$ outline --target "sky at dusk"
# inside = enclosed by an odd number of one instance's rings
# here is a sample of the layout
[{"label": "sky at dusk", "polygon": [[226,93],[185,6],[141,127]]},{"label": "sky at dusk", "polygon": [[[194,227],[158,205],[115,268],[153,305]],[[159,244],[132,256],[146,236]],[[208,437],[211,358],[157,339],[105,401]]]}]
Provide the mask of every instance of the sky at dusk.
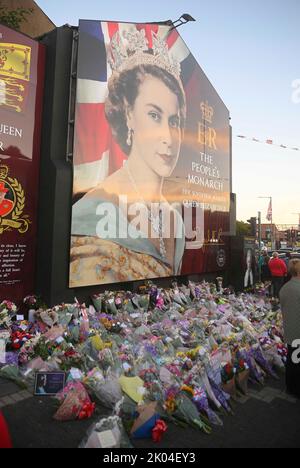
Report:
[{"label": "sky at dusk", "polygon": [[79,19],[143,22],[163,21],[169,19],[175,20],[185,13],[191,14],[197,21],[183,26],[178,30],[200,65],[230,111],[233,130],[233,190],[237,195],[237,219],[245,220],[261,211],[264,223],[269,200],[261,200],[258,196],[273,196],[273,222],[284,224],[298,224],[296,213],[300,212],[300,152],[238,138],[239,134],[265,141],[270,138],[276,144],[300,148],[300,4],[299,0],[251,0],[217,0],[209,2],[198,0],[153,0],[149,2],[114,0],[109,1],[95,0],[37,0],[36,2],[57,26],[68,24],[76,26]]}]

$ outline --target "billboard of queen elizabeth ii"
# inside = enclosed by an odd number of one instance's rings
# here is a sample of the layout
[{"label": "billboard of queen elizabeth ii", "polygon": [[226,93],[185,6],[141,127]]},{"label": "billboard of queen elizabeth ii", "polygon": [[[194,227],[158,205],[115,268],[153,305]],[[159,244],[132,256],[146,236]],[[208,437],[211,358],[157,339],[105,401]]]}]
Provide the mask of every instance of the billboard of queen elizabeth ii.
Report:
[{"label": "billboard of queen elizabeth ii", "polygon": [[194,260],[200,254],[203,259],[208,258],[206,227],[207,217],[217,213],[214,230],[217,235],[215,245],[221,243],[220,232],[229,230],[230,160],[229,116],[228,111],[175,29],[160,25],[81,21],[79,28],[78,72],[75,129],[73,197],[70,266],[70,287],[77,287],[167,277],[189,273],[199,273],[205,262],[191,263],[189,250]]}]

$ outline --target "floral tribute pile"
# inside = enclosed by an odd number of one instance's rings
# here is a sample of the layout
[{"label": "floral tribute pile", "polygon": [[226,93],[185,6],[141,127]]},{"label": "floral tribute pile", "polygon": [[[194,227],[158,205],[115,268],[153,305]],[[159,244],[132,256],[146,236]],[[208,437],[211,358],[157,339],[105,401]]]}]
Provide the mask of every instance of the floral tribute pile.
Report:
[{"label": "floral tribute pile", "polygon": [[111,410],[111,416],[94,425],[83,447],[111,447],[130,446],[130,440],[149,437],[158,443],[168,429],[168,423],[172,422],[183,427],[191,426],[208,435],[215,425],[222,425],[224,416],[232,412],[232,407],[247,390],[249,382],[263,384],[266,376],[277,377],[277,372],[283,370],[287,353],[282,334],[282,316],[279,308],[275,309],[261,284],[253,294],[236,295],[230,290],[217,291],[216,285],[204,282],[200,284],[190,282],[188,286],[179,286],[175,282],[170,289],[161,289],[150,283],[140,288],[138,293],[126,292],[107,292],[92,297],[93,306],[87,307],[81,303],[62,304],[48,310],[35,296],[25,297],[23,306],[27,311],[25,320],[12,302],[5,301],[0,304],[0,338],[4,351],[0,356],[0,377],[10,378],[23,387],[33,388],[36,372],[53,372],[62,371],[66,373],[66,387],[57,395],[58,411],[52,416],[59,421],[90,418],[96,409],[105,407]]}]

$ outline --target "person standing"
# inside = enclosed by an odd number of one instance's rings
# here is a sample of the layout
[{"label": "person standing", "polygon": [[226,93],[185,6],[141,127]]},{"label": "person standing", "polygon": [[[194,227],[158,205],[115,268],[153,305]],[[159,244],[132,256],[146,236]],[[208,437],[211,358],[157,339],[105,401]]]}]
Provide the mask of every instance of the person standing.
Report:
[{"label": "person standing", "polygon": [[279,293],[284,283],[285,276],[287,275],[287,267],[284,261],[279,258],[279,256],[278,252],[274,252],[272,258],[269,263],[269,267],[272,278],[273,292],[274,297],[279,298]]},{"label": "person standing", "polygon": [[[290,252],[287,252],[286,255],[286,257],[284,261],[285,261],[287,268],[288,270],[289,268],[289,263],[292,258],[292,256]],[[288,272],[287,276],[285,280],[285,282],[286,282],[290,281],[291,277],[290,273]]]},{"label": "person standing", "polygon": [[269,264],[270,258],[268,254],[267,250],[263,250],[261,255],[259,259],[259,265],[261,273],[261,278],[262,282],[270,281],[271,280],[271,276],[268,264]]},{"label": "person standing", "polygon": [[290,260],[289,269],[292,279],[281,288],[280,295],[280,299],[283,318],[284,332],[284,337],[288,347],[288,354],[286,366],[286,384],[288,392],[300,398],[300,363],[297,362],[299,357],[300,351],[297,357],[297,349],[293,345],[296,340],[300,341],[300,259]]},{"label": "person standing", "polygon": [[12,444],[11,439],[6,422],[2,413],[0,411],[0,449],[7,449],[12,448]]},{"label": "person standing", "polygon": [[252,289],[254,285],[254,278],[252,266],[253,261],[252,258],[252,250],[250,249],[248,249],[246,257],[246,270],[244,278],[244,286],[245,290],[249,285]]}]

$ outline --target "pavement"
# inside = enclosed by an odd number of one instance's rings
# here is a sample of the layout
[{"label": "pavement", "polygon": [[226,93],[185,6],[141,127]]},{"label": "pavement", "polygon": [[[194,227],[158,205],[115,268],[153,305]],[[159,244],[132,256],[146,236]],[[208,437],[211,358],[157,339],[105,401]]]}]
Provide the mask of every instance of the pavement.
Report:
[{"label": "pavement", "polygon": [[[214,426],[212,434],[207,435],[189,428],[183,429],[168,423],[168,430],[159,444],[155,444],[150,440],[139,440],[133,441],[133,445],[138,448],[234,448],[300,448],[300,401],[286,394],[283,375],[278,381],[269,378],[264,387],[256,386],[250,386],[248,395],[240,398],[238,402],[234,402],[234,415],[223,417],[224,426]],[[92,419],[83,421],[61,422],[54,421],[53,416],[57,407],[54,399],[47,397],[35,397],[28,391],[21,390],[13,383],[6,380],[0,379],[0,409],[3,413],[9,426],[13,442],[14,448],[77,448],[91,425],[109,412],[103,408],[98,408]]]}]

